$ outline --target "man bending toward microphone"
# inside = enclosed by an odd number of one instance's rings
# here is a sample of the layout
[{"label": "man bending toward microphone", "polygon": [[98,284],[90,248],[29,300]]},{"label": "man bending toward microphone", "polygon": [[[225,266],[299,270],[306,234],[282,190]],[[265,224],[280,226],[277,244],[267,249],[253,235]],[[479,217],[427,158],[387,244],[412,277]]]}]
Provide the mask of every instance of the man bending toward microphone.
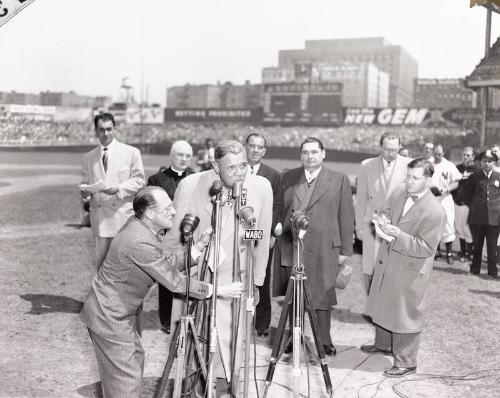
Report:
[{"label": "man bending toward microphone", "polygon": [[[92,283],[92,289],[81,311],[81,319],[86,324],[95,350],[104,398],[140,397],[144,364],[144,352],[141,342],[140,316],[144,299],[155,280],[174,292],[186,293],[186,277],[177,270],[184,264],[184,249],[179,245],[175,251],[161,246],[162,238],[158,232],[172,227],[172,221],[176,212],[169,197],[163,189],[158,187],[146,187],[137,194],[133,202],[135,217],[131,217],[113,241],[103,263]],[[213,291],[213,285],[192,279],[189,292],[192,297],[199,299],[210,297]],[[211,229],[206,229],[198,238],[191,254],[196,261],[209,240]],[[218,287],[218,295],[229,297],[240,297],[242,284],[236,283]]]},{"label": "man bending toward microphone", "polygon": [[[254,229],[262,230],[262,240],[257,240],[253,252],[254,284],[260,287],[264,282],[269,251],[269,244],[272,215],[273,195],[271,185],[266,178],[248,173],[247,156],[244,147],[236,141],[226,140],[221,142],[215,147],[213,169],[191,175],[181,181],[175,193],[174,204],[178,215],[174,218],[173,227],[166,235],[164,243],[168,247],[177,247],[180,243],[181,239],[179,226],[185,214],[190,213],[200,218],[200,225],[194,233],[195,241],[200,239],[204,230],[211,226],[213,204],[209,193],[214,182],[219,181],[223,184],[222,194],[227,200],[222,207],[220,257],[218,272],[218,285],[233,282],[233,259],[235,255],[233,251],[233,241],[236,233],[240,246],[239,254],[240,272],[239,276],[242,280],[247,264],[247,246],[243,240],[244,231],[247,227],[241,222],[237,231],[235,231],[234,199],[232,193],[232,187],[241,183],[240,207],[252,206],[256,221]],[[219,345],[214,361],[214,374],[224,386],[231,381],[233,365],[231,357],[232,330],[237,328],[239,336],[244,336],[243,323],[244,317],[240,315],[240,325],[232,325],[232,300],[217,298],[216,322]],[[240,367],[240,356],[236,355],[235,365]],[[236,353],[241,351],[237,346]],[[237,341],[242,342],[240,337]]]}]

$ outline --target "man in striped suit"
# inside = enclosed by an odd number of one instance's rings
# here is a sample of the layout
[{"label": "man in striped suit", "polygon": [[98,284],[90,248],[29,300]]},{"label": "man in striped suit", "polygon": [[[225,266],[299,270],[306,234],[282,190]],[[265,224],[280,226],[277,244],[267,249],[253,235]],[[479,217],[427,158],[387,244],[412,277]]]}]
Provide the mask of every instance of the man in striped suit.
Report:
[{"label": "man in striped suit", "polygon": [[[178,293],[186,292],[186,276],[180,273],[177,267],[184,264],[184,249],[174,252],[161,249],[162,238],[158,232],[172,227],[172,221],[176,212],[168,195],[161,187],[146,187],[136,195],[133,204],[135,217],[131,217],[127,223],[112,242],[103,264],[92,282],[92,289],[81,311],[81,319],[86,324],[95,350],[104,398],[140,397],[144,364],[144,352],[141,342],[140,316],[144,299],[155,281]],[[213,289],[212,285],[192,279],[189,291],[191,296],[198,299],[203,299],[211,296]],[[225,297],[238,297],[241,293],[241,284],[236,283],[218,287],[218,295]],[[191,254],[194,259],[198,258],[209,240],[211,230],[207,229],[195,245]]]}]

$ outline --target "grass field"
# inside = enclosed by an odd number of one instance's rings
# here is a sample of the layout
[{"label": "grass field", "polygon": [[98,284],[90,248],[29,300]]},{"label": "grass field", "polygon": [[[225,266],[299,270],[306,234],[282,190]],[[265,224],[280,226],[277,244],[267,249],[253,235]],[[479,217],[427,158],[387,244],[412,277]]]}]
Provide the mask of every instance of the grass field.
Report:
[{"label": "grass field", "polygon": [[[64,154],[0,153],[0,288],[3,293],[0,341],[2,348],[0,397],[97,397],[97,373],[94,355],[88,336],[77,316],[88,290],[94,271],[92,267],[92,239],[88,228],[79,228],[80,206],[78,190],[80,154]],[[370,358],[360,353],[356,347],[372,339],[372,328],[362,315],[366,299],[361,283],[360,256],[356,255],[350,260],[356,269],[348,289],[339,292],[338,305],[333,312],[333,338],[340,352],[336,359],[329,359],[336,397],[397,397],[395,390],[408,397],[500,397],[500,282],[486,277],[476,277],[467,273],[468,264],[456,262],[453,266],[437,261],[429,289],[430,302],[419,357],[419,375],[402,381],[389,381],[379,376],[383,366],[390,366],[390,359],[381,356]],[[154,290],[145,305],[144,344],[146,351],[146,387],[143,396],[151,396],[152,385],[162,371],[168,348],[168,338],[160,332],[156,312],[156,294]],[[145,156],[144,162],[149,175],[168,160],[164,156]],[[274,330],[269,339],[258,341],[258,349],[262,354],[260,366],[264,372]],[[336,165],[331,166],[352,175],[357,171],[357,165],[350,164]],[[273,328],[277,325],[280,303],[276,298],[273,303]],[[272,159],[271,164],[277,168],[292,167],[297,164]],[[321,377],[315,387],[318,395],[323,394]],[[66,174],[66,180],[56,176],[50,184],[50,176]],[[18,184],[22,189],[3,192]],[[278,396],[292,396],[284,390]],[[436,377],[432,375],[446,375],[451,377]]]}]

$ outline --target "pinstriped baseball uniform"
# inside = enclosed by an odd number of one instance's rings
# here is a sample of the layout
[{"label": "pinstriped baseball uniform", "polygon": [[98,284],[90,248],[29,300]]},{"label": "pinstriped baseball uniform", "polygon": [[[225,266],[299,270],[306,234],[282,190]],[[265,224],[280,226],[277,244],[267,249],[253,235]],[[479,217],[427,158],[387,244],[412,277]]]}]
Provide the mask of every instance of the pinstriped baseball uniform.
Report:
[{"label": "pinstriped baseball uniform", "polygon": [[[144,360],[144,353],[140,339],[140,315],[144,298],[153,284],[157,281],[174,292],[185,293],[186,277],[179,272],[177,266],[183,263],[183,251],[174,253],[164,252],[161,246],[161,239],[139,219],[132,217],[112,242],[106,259],[92,283],[92,289],[81,311],[81,319],[87,325],[95,349],[103,391],[105,398],[140,397]],[[207,283],[191,280],[190,295],[199,299],[205,298],[210,290]]]}]

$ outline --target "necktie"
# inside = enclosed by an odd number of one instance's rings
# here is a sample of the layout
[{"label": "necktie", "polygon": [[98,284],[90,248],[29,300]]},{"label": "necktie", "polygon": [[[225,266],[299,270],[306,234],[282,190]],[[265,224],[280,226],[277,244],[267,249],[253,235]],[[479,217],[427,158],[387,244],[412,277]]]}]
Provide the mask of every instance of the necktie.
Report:
[{"label": "necktie", "polygon": [[108,148],[104,148],[104,153],[102,157],[103,168],[104,168],[105,173],[107,172],[108,164]]},{"label": "necktie", "polygon": [[255,166],[250,166],[251,170],[251,174],[255,174],[254,167]]},{"label": "necktie", "polygon": [[311,185],[315,180],[315,178],[311,178],[311,179],[307,181],[307,184],[309,188]]},{"label": "necktie", "polygon": [[406,193],[406,198],[411,198],[414,204],[415,203],[418,201],[418,196],[416,195],[412,195],[408,193]]}]

